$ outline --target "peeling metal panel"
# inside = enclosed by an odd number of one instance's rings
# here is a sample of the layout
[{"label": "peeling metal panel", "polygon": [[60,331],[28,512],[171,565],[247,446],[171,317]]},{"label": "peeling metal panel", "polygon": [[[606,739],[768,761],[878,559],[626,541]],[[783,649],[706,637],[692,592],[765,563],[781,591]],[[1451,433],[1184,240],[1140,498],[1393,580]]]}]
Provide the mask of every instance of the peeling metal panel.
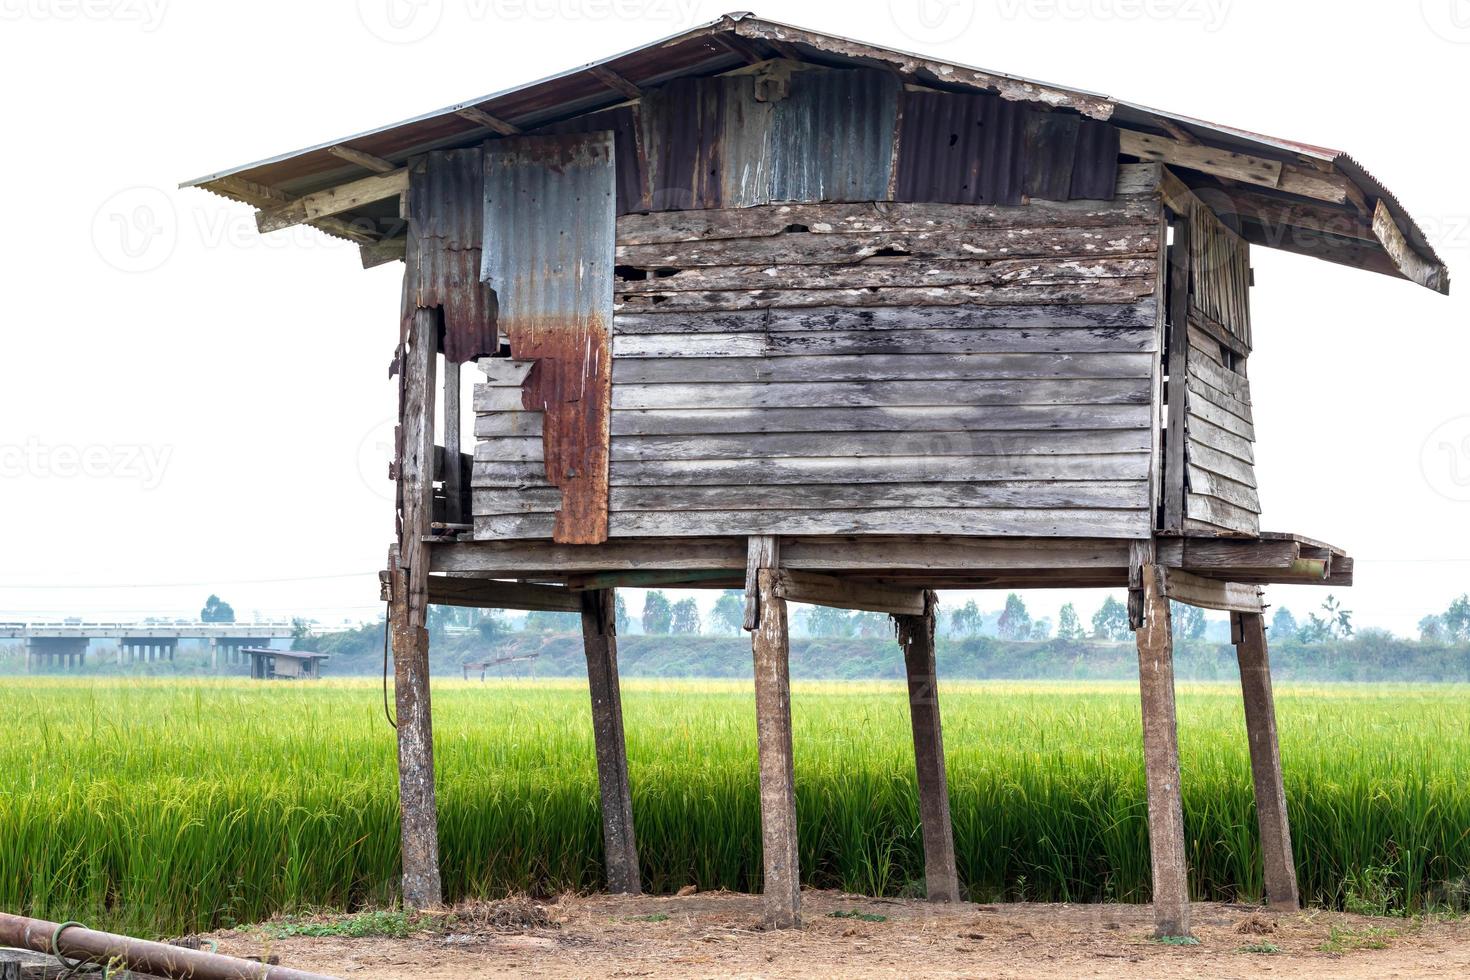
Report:
[{"label": "peeling metal panel", "polygon": [[459,363],[498,351],[496,294],[480,280],[483,195],[483,162],[480,148],[432,152],[417,160],[410,170],[408,201],[409,235],[405,281],[405,318],[413,308],[442,308],[444,329],[443,350],[448,361]]},{"label": "peeling metal panel", "polygon": [[542,128],[537,133],[561,135],[595,133],[610,130],[614,135],[615,146],[618,214],[648,210],[650,206],[643,147],[643,135],[639,105],[627,105],[581,116]]},{"label": "peeling metal panel", "polygon": [[614,135],[605,132],[579,135],[518,137],[492,142],[484,152],[484,250],[482,278],[498,295],[500,324],[516,359],[537,361],[522,388],[523,409],[544,412],[543,443],[547,480],[563,492],[552,536],[560,543],[598,543],[607,537],[612,302],[616,192]]}]

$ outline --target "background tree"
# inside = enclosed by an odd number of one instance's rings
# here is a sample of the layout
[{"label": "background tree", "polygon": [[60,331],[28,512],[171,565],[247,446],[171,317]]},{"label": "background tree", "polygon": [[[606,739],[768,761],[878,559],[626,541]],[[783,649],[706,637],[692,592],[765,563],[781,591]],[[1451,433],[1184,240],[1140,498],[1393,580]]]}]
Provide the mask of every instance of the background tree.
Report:
[{"label": "background tree", "polygon": [[1085,638],[1085,632],[1073,603],[1069,602],[1061,607],[1058,618],[1058,635],[1059,639],[1070,642],[1080,641]]},{"label": "background tree", "polygon": [[665,635],[671,632],[672,620],[672,606],[663,591],[653,590],[646,593],[641,619],[644,632],[651,635]]},{"label": "background tree", "polygon": [[1270,627],[1273,637],[1281,640],[1296,639],[1301,629],[1296,619],[1287,607],[1283,606],[1278,608],[1273,616]]},{"label": "background tree", "polygon": [[829,638],[850,638],[856,633],[856,624],[850,611],[823,606],[814,606],[807,611],[806,622],[807,628],[812,637]]},{"label": "background tree", "polygon": [[1031,618],[1021,597],[1013,592],[1008,594],[1004,609],[998,620],[997,629],[1002,639],[1021,640],[1029,638],[1031,627]]},{"label": "background tree", "polygon": [[1321,607],[1323,614],[1311,613],[1307,624],[1302,627],[1299,636],[1302,641],[1308,643],[1322,642],[1350,638],[1353,634],[1353,627],[1351,622],[1352,612],[1344,608],[1333,595],[1328,594]]},{"label": "background tree", "polygon": [[695,600],[691,597],[680,600],[672,606],[670,633],[682,635],[694,635],[700,632],[701,624],[699,611]]},{"label": "background tree", "polygon": [[615,592],[615,631],[617,635],[625,635],[631,631],[631,619],[624,596],[619,592]]},{"label": "background tree", "polygon": [[1444,641],[1446,634],[1442,617],[1435,614],[1423,616],[1418,624],[1421,642],[1436,643]]},{"label": "background tree", "polygon": [[315,651],[315,645],[312,641],[311,623],[303,618],[292,618],[291,623],[291,649],[295,651]]},{"label": "background tree", "polygon": [[1050,619],[1044,617],[1033,621],[1029,639],[1036,641],[1046,641],[1051,637],[1052,629],[1052,624]]},{"label": "background tree", "polygon": [[533,632],[542,632],[561,633],[576,632],[580,630],[580,617],[579,613],[542,610],[528,612],[525,623],[525,630]]},{"label": "background tree", "polygon": [[1441,617],[1446,638],[1453,642],[1462,643],[1470,641],[1470,595],[1464,594],[1453,601],[1448,609]]},{"label": "background tree", "polygon": [[866,638],[875,638],[891,634],[893,629],[893,621],[888,615],[871,611],[859,611],[853,617],[854,628],[857,635]]},{"label": "background tree", "polygon": [[498,610],[489,609],[475,610],[479,615],[475,618],[474,625],[482,641],[489,643],[499,640],[509,632],[508,626]]},{"label": "background tree", "polygon": [[743,628],[745,607],[744,593],[738,590],[725,590],[716,600],[709,623],[712,632],[738,635]]},{"label": "background tree", "polygon": [[1203,610],[1198,607],[1170,600],[1171,612],[1172,636],[1175,641],[1198,640],[1204,636],[1207,625]]},{"label": "background tree", "polygon": [[207,599],[199,615],[200,622],[209,623],[232,623],[236,621],[235,613],[231,605],[223,601],[216,594],[210,594]]},{"label": "background tree", "polygon": [[1091,620],[1094,638],[1117,641],[1127,640],[1131,631],[1126,607],[1110,594],[1105,599],[1102,605],[1093,616]]},{"label": "background tree", "polygon": [[974,600],[969,600],[962,606],[954,611],[950,616],[951,629],[954,634],[961,637],[974,637],[980,633],[982,622],[982,617]]}]

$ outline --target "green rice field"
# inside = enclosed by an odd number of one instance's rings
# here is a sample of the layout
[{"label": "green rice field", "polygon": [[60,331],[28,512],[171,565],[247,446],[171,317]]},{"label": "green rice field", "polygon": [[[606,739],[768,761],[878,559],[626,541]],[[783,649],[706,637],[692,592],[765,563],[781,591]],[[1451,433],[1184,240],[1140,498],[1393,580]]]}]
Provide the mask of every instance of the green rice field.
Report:
[{"label": "green rice field", "polygon": [[[223,926],[306,908],[346,909],[394,901],[398,860],[395,747],[376,682],[347,680],[291,685],[230,681],[6,679],[0,685],[0,909],[157,936]],[[1148,853],[1137,691],[1130,684],[951,683],[941,693],[960,878],[974,900],[1142,901],[1148,898]],[[1310,903],[1412,910],[1463,903],[1470,866],[1470,687],[1282,687],[1277,693],[1282,752],[1303,897]],[[433,690],[443,874],[449,898],[599,888],[600,828],[586,684],[551,681],[489,683],[444,681]],[[644,888],[758,889],[760,863],[753,696],[748,683],[625,681],[623,697]],[[887,896],[919,893],[923,868],[906,700],[899,683],[796,683],[793,698],[802,873],[809,884]],[[1191,887],[1199,898],[1252,900],[1262,892],[1239,687],[1181,684],[1178,697],[1185,815],[1191,842]]]}]

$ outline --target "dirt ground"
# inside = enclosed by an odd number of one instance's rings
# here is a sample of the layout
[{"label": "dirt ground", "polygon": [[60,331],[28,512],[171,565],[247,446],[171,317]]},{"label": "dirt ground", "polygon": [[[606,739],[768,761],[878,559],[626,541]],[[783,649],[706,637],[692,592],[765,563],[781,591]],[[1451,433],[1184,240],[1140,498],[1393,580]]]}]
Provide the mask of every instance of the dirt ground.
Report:
[{"label": "dirt ground", "polygon": [[776,933],[759,929],[759,897],[721,892],[672,897],[566,897],[548,904],[518,900],[462,906],[438,928],[406,938],[270,937],[260,931],[217,933],[221,953],[278,956],[284,965],[350,978],[587,977],[1049,977],[1172,977],[1373,978],[1470,976],[1470,921],[1383,919],[1321,911],[1281,914],[1238,905],[1197,904],[1192,914],[1198,945],[1172,946],[1151,940],[1151,912],[1147,906],[1029,904],[928,906],[924,902],[878,899],[810,891],[803,894],[803,929]]}]

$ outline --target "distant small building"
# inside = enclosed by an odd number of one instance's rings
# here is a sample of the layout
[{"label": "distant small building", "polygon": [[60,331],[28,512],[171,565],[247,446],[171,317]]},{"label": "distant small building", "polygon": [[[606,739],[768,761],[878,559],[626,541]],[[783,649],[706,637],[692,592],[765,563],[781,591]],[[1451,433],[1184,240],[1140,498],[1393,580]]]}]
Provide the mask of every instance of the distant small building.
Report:
[{"label": "distant small building", "polygon": [[262,647],[246,647],[240,651],[250,657],[251,679],[321,679],[321,663],[329,659],[329,655],[304,651],[288,651]]}]

